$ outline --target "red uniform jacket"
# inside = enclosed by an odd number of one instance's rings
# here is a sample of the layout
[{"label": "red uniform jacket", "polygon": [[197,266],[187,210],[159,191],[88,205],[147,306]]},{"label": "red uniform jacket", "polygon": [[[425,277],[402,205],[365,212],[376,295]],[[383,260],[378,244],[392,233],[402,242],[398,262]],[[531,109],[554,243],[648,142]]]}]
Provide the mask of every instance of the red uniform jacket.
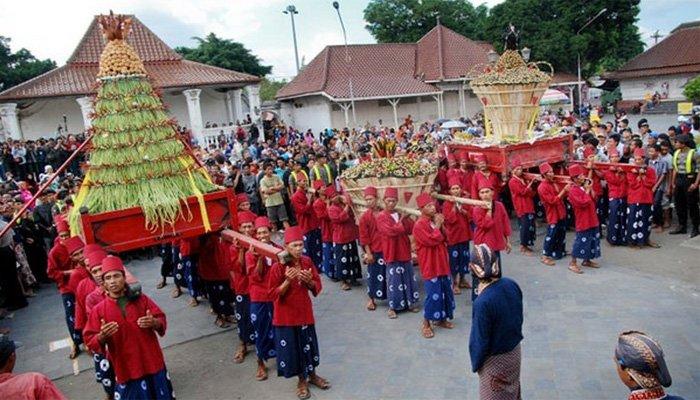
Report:
[{"label": "red uniform jacket", "polygon": [[627,184],[626,177],[624,172],[614,172],[610,170],[607,170],[603,173],[608,186],[608,195],[609,199],[625,199],[627,196]]},{"label": "red uniform jacket", "polygon": [[314,201],[313,205],[313,209],[316,216],[321,226],[322,242],[331,243],[333,240],[332,224],[328,215],[327,206],[325,202],[319,198]]},{"label": "red uniform jacket", "polygon": [[229,281],[230,277],[230,272],[228,248],[230,245],[223,243],[217,235],[210,235],[204,244],[200,249],[197,268],[198,275],[205,281]]},{"label": "red uniform jacket", "polygon": [[501,251],[506,249],[506,239],[511,233],[511,229],[510,222],[505,209],[502,203],[498,201],[494,201],[492,207],[492,216],[488,215],[487,210],[481,207],[473,207],[473,220],[476,226],[474,237],[474,245],[486,243],[492,251]]},{"label": "red uniform jacket", "polygon": [[58,289],[61,294],[71,293],[68,288],[68,284],[69,276],[63,274],[63,271],[67,271],[71,269],[72,265],[67,248],[62,244],[56,241],[48,255],[48,264],[47,273],[50,278],[56,282]]},{"label": "red uniform jacket", "polygon": [[439,167],[437,174],[436,179],[440,188],[440,193],[443,194],[447,194],[449,190],[448,177],[448,171],[446,168],[442,167],[440,169]]},{"label": "red uniform jacket", "polygon": [[[269,273],[274,261],[267,257],[262,256],[258,254],[254,254],[248,251],[245,256],[246,267],[249,280],[249,292],[251,301],[256,302],[270,302],[272,299],[269,294],[269,288],[268,283],[269,277]],[[257,273],[256,268],[259,257],[262,257],[263,267],[262,273]]]},{"label": "red uniform jacket", "polygon": [[450,276],[449,258],[446,245],[445,237],[440,229],[436,228],[428,218],[420,216],[414,225],[413,230],[413,235],[415,240],[418,262],[422,278],[427,280],[443,276]]},{"label": "red uniform jacket", "polygon": [[575,218],[575,230],[578,232],[597,227],[599,224],[596,212],[596,202],[593,196],[585,192],[582,186],[573,185],[569,191],[568,198],[573,209]]},{"label": "red uniform jacket", "polygon": [[270,272],[269,282],[270,290],[270,295],[274,302],[273,326],[291,326],[314,325],[314,320],[313,309],[309,291],[316,297],[321,291],[322,287],[321,280],[315,267],[312,260],[309,257],[303,256],[299,261],[301,269],[311,271],[314,284],[314,290],[309,289],[301,280],[297,279],[293,280],[287,290],[283,295],[279,292],[278,287],[285,281],[285,272],[287,268],[286,264],[275,263]]},{"label": "red uniform jacket", "polygon": [[[451,246],[452,245],[469,241],[471,238],[470,217],[471,211],[468,206],[453,203],[449,201],[444,201],[442,211],[445,219],[444,224],[444,228],[447,239],[447,244]],[[459,210],[463,210],[463,212],[459,212]]]},{"label": "red uniform jacket", "polygon": [[77,295],[77,290],[80,283],[83,279],[90,278],[90,273],[86,269],[86,268],[81,265],[72,270],[67,284],[67,288],[69,292]]},{"label": "red uniform jacket", "polygon": [[178,241],[178,246],[179,252],[181,257],[190,257],[196,254],[199,254],[199,241],[198,237],[194,237],[187,239],[182,239]]},{"label": "red uniform jacket", "polygon": [[382,240],[377,229],[376,216],[374,211],[367,209],[362,215],[359,222],[359,241],[362,246],[369,246],[372,253],[377,253],[382,252]]},{"label": "red uniform jacket", "polygon": [[480,171],[475,171],[472,178],[471,187],[471,198],[475,199],[479,199],[478,193],[481,182],[485,181],[490,183],[494,191],[494,199],[498,199],[501,191],[501,183],[499,178],[496,173],[491,173],[487,176]]},{"label": "red uniform jacket", "polygon": [[231,287],[237,295],[244,295],[249,294],[249,282],[247,272],[245,265],[245,253],[243,253],[244,256],[242,262],[239,262],[239,256],[243,250],[241,248],[231,245],[230,250],[230,254],[231,260],[230,265],[232,274]]},{"label": "red uniform jacket", "polygon": [[412,231],[413,227],[413,221],[409,218],[403,218],[397,222],[391,214],[385,210],[378,214],[376,219],[378,232],[382,237],[383,258],[387,263],[394,262],[406,262],[411,261],[411,251],[409,235]]},{"label": "red uniform jacket", "polygon": [[646,175],[642,175],[631,173],[627,173],[628,193],[627,200],[628,198],[628,204],[653,204],[653,198],[654,194],[652,189],[656,182],[656,174],[654,168],[646,167]]},{"label": "red uniform jacket", "polygon": [[522,180],[516,176],[512,176],[509,181],[508,185],[510,190],[513,204],[517,216],[520,217],[530,213],[534,213],[534,201],[535,191]]},{"label": "red uniform jacket", "polygon": [[551,225],[555,224],[561,220],[566,218],[566,209],[562,199],[558,197],[560,190],[555,183],[554,183],[545,180],[540,182],[537,189],[540,199],[543,204],[545,210],[547,223]]},{"label": "red uniform jacket", "polygon": [[333,232],[332,237],[333,242],[337,244],[341,244],[350,243],[358,238],[357,227],[354,221],[354,217],[350,208],[346,212],[343,205],[335,203],[328,206],[328,214],[332,224],[332,228]]},{"label": "red uniform jacket", "polygon": [[85,302],[86,316],[86,324],[89,319],[90,313],[93,308],[103,300],[107,297],[107,296],[103,288],[97,285],[94,290],[86,296]]},{"label": "red uniform jacket", "polygon": [[308,202],[308,198],[306,192],[298,188],[292,196],[290,200],[298,223],[304,234],[320,227],[319,221],[314,211],[313,204]]},{"label": "red uniform jacket", "polygon": [[[163,355],[156,334],[154,330],[140,328],[137,324],[137,319],[146,315],[147,309],[161,323],[161,327],[157,332],[161,337],[165,334],[167,322],[166,317],[157,304],[143,293],[134,301],[127,302],[124,313],[115,299],[107,297],[91,310],[87,324],[83,332],[85,342],[92,351],[107,355],[114,368],[116,381],[121,384],[161,371],[165,366]],[[98,342],[98,335],[101,325],[101,320],[118,323],[119,328],[115,334],[108,338],[104,347]]]},{"label": "red uniform jacket", "polygon": [[87,321],[87,317],[89,313],[86,304],[86,297],[97,288],[97,285],[91,277],[89,277],[82,280],[77,287],[75,298],[75,328],[79,330],[83,329]]}]

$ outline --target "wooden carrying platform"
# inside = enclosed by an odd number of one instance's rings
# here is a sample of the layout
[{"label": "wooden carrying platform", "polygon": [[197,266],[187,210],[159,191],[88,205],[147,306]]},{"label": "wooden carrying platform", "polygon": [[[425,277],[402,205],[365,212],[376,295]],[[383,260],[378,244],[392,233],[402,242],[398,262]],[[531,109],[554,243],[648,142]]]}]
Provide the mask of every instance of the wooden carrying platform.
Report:
[{"label": "wooden carrying platform", "polygon": [[513,160],[518,159],[524,168],[529,168],[536,167],[545,162],[552,164],[569,161],[573,152],[573,135],[562,135],[551,138],[541,139],[532,143],[528,142],[506,145],[495,145],[487,147],[482,147],[474,145],[455,143],[449,144],[449,151],[455,155],[458,159],[465,151],[468,155],[480,153],[485,156],[490,170],[499,173],[508,173],[512,168],[512,164]]},{"label": "wooden carrying platform", "polygon": [[[121,252],[150,246],[176,239],[187,238],[201,235],[206,233],[198,200],[194,195],[186,199],[189,211],[183,206],[183,213],[188,219],[181,217],[171,228],[167,227],[163,230],[149,231],[146,227],[145,218],[140,207],[95,214],[81,214],[81,221],[84,238],[86,243],[95,243],[101,245],[109,252]],[[203,196],[212,233],[227,227],[236,225],[236,208],[235,199],[231,190],[227,189],[205,194]]]}]

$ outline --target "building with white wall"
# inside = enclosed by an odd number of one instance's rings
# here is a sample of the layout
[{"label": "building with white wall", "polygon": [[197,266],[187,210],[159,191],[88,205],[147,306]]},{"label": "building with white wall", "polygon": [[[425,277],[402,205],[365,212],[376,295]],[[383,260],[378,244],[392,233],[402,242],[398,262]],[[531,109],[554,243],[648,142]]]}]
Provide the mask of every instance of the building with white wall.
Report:
[{"label": "building with white wall", "polygon": [[[205,137],[218,135],[220,128],[205,128],[208,122],[220,126],[241,121],[249,114],[256,122],[260,117],[259,77],[185,60],[167,45],[136,18],[132,16],[132,26],[127,39],[141,58],[155,87],[161,90],[164,103],[169,106],[169,112],[180,124],[192,130],[194,138],[202,142]],[[59,126],[69,133],[79,133],[89,128],[92,105],[100,56],[106,43],[95,17],[81,41],[65,65],[4,91],[0,93],[0,139],[33,139],[55,137]]]}]

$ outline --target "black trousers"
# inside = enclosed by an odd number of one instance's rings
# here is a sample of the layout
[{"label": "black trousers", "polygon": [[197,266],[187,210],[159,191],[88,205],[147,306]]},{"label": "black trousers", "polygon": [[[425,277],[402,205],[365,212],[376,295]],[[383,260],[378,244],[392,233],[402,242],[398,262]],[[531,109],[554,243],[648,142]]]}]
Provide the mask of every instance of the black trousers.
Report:
[{"label": "black trousers", "polygon": [[685,175],[677,174],[675,180],[674,201],[680,227],[687,227],[687,219],[689,213],[693,229],[697,229],[700,225],[700,196],[698,188],[688,193],[688,189],[694,182],[696,175]]},{"label": "black trousers", "polygon": [[0,248],[0,281],[1,289],[5,298],[4,308],[5,307],[10,310],[13,310],[26,307],[28,304],[23,294],[20,282],[19,281],[16,264],[17,262],[14,251],[8,246],[7,246]]}]

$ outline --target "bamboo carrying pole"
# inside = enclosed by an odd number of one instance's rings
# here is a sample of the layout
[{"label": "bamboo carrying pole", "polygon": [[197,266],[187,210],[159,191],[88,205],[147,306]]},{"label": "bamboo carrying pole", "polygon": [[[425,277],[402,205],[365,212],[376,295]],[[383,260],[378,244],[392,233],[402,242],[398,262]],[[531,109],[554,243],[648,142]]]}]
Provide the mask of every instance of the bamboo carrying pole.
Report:
[{"label": "bamboo carrying pole", "polygon": [[[600,162],[593,162],[594,169],[601,170],[606,170],[614,168],[618,168],[626,172],[632,172],[632,170],[637,169],[644,168],[633,164],[620,163]],[[584,167],[584,168],[588,168],[588,161],[578,160],[574,161],[570,161],[570,163],[578,164]]]},{"label": "bamboo carrying pole", "polygon": [[[396,205],[398,206],[395,206],[395,210],[401,213],[417,217],[421,217],[421,212],[417,209],[400,206]],[[364,207],[368,207],[367,202],[357,199],[350,199],[350,202]],[[345,202],[345,197],[340,197],[343,198]]]},{"label": "bamboo carrying pole", "polygon": [[432,197],[438,199],[452,202],[462,204],[479,207],[485,207],[489,209],[491,208],[491,203],[485,201],[453,196],[449,195],[445,195],[434,193],[433,192]]},{"label": "bamboo carrying pole", "polygon": [[92,138],[92,134],[85,139],[85,140],[69,157],[49,178],[45,183],[41,185],[34,196],[27,202],[23,206],[13,217],[11,221],[0,231],[0,237],[2,237],[17,221],[20,217],[38,197],[40,197],[43,192],[70,164],[73,160],[90,142]]},{"label": "bamboo carrying pole", "polygon": [[[541,174],[532,173],[528,173],[526,172],[522,174],[524,178],[529,181],[534,180],[543,181],[544,179]],[[565,175],[555,175],[554,178],[555,183],[560,183],[567,184],[572,182],[570,177]]]},{"label": "bamboo carrying pole", "polygon": [[237,241],[245,249],[255,248],[256,251],[263,256],[273,259],[277,259],[282,263],[286,263],[291,259],[287,251],[273,246],[269,244],[260,241],[236,231],[227,229],[222,231],[221,235],[224,240],[231,242]]}]

